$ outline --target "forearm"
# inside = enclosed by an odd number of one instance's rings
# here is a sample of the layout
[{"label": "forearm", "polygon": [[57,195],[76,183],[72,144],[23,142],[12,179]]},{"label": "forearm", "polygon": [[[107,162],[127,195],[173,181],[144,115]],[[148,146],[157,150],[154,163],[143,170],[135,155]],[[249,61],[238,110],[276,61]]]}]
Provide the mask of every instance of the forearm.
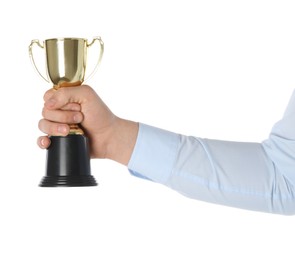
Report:
[{"label": "forearm", "polygon": [[254,210],[284,214],[295,214],[295,114],[295,94],[293,94],[290,103],[282,120],[275,125],[268,140],[261,143],[248,143],[211,140],[186,136],[119,118],[115,118],[114,123],[108,127],[107,135],[102,139],[106,141],[104,148],[104,156],[97,156],[97,158],[108,158],[128,166],[133,174],[165,185],[172,188],[189,197],[214,203]]},{"label": "forearm", "polygon": [[253,210],[284,214],[295,214],[295,209],[293,192],[289,185],[287,184],[283,174],[275,167],[273,162],[265,152],[261,144],[257,143],[252,143],[232,142],[213,140],[184,136],[141,124],[137,142],[135,148],[128,166],[131,172],[135,175],[140,176],[165,185],[189,197],[196,199],[219,204]]}]

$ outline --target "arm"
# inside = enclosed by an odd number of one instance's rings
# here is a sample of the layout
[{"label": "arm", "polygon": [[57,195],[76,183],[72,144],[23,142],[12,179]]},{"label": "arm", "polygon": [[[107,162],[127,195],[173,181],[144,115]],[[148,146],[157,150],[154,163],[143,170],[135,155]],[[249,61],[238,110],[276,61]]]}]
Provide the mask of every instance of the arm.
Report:
[{"label": "arm", "polygon": [[209,202],[252,210],[284,214],[295,214],[295,104],[295,93],[294,93],[284,116],[274,127],[268,140],[261,143],[248,143],[211,140],[180,135],[163,130],[141,124],[136,145],[128,167],[133,175],[144,177],[172,188],[189,197]]},{"label": "arm", "polygon": [[[81,123],[90,140],[92,158],[107,158],[118,162],[127,165],[132,174],[163,184],[189,197],[219,204],[253,210],[284,214],[295,214],[295,179],[293,171],[295,167],[295,99],[294,94],[291,100],[283,119],[275,125],[268,140],[262,143],[248,143],[211,140],[181,135],[116,117],[107,107],[90,87],[86,86],[81,87],[60,89],[56,91],[49,90],[44,97],[45,103],[43,113],[44,119],[40,120],[39,127],[45,133],[55,135],[68,135],[68,123]],[[47,148],[50,140],[46,137],[40,137],[38,142],[40,147]]]}]

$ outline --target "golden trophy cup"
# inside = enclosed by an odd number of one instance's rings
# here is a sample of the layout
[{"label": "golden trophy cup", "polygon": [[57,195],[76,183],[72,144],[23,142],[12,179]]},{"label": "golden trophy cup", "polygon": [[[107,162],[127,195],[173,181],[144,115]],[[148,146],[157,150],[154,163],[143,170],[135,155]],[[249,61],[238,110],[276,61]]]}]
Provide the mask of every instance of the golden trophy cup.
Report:
[{"label": "golden trophy cup", "polygon": [[[87,49],[97,42],[100,47],[99,56],[92,72],[87,76],[87,80],[95,73],[103,55],[104,49],[104,44],[100,37],[95,37],[89,44],[87,39],[79,38],[57,38],[47,39],[42,43],[38,40],[32,40],[29,46],[29,55],[33,65],[39,75],[56,89],[63,87],[67,87],[80,86],[85,80],[87,61]],[[91,173],[88,139],[84,134],[83,130],[77,125],[70,125],[70,133],[66,136],[50,136],[51,144],[47,150],[46,173],[39,186],[44,187],[67,187],[90,186],[96,186],[97,184]],[[45,52],[45,67],[47,76],[43,76],[37,67],[33,54],[34,47],[39,47]]]}]

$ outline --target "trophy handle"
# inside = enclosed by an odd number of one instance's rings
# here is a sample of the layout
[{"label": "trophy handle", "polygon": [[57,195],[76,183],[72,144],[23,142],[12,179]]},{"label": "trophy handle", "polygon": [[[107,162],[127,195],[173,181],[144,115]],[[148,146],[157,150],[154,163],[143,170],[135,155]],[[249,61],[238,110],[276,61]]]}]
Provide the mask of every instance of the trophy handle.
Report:
[{"label": "trophy handle", "polygon": [[101,61],[104,51],[104,43],[101,38],[101,37],[97,36],[99,37],[94,37],[92,41],[89,44],[87,41],[87,48],[92,46],[95,42],[96,41],[98,41],[100,46],[100,53],[96,64],[92,72],[86,77],[85,81],[89,80],[96,72]]},{"label": "trophy handle", "polygon": [[44,49],[44,46],[41,44],[40,44],[39,40],[35,40],[37,39],[33,40],[32,40],[30,45],[29,46],[29,53],[30,59],[36,71],[43,79],[49,83],[49,81],[46,77],[45,78],[42,74],[38,69],[35,62],[33,55],[33,47],[36,43],[40,48]]}]

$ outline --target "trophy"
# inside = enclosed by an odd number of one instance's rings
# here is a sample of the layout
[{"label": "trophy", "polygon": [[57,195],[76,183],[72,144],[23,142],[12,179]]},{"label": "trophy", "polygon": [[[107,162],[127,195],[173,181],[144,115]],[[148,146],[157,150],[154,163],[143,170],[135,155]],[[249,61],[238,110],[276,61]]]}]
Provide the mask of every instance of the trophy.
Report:
[{"label": "trophy", "polygon": [[[93,70],[86,79],[89,79],[95,73],[100,62],[104,51],[104,44],[100,37],[94,37],[90,44],[87,39],[79,38],[59,38],[47,39],[42,43],[38,40],[32,40],[29,46],[29,54],[33,65],[39,75],[46,81],[52,85],[55,90],[63,87],[79,87],[84,81],[87,62],[87,49],[97,43],[100,48],[98,58]],[[91,186],[96,186],[97,184],[94,178],[91,174],[90,160],[88,139],[84,134],[83,130],[79,126],[80,125],[70,125],[70,133],[66,136],[50,136],[51,144],[47,151],[46,170],[46,174],[41,181],[39,186],[44,187],[68,187]],[[39,47],[45,54],[45,68],[47,76],[44,76],[38,69],[33,54],[34,47]]]}]

